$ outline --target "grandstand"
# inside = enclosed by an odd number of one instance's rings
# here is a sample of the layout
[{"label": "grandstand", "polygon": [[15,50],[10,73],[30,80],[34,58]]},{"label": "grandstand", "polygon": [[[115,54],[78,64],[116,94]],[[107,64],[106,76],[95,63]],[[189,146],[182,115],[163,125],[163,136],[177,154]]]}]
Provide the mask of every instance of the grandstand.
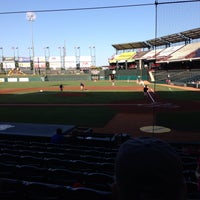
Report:
[{"label": "grandstand", "polygon": [[[200,28],[196,28],[182,32],[153,39],[141,42],[128,43],[122,44],[115,44],[111,45],[116,49],[117,54],[110,59],[109,58],[110,69],[132,69],[132,65],[136,66],[135,69],[137,68],[137,74],[148,74],[148,76],[142,76],[142,80],[146,78],[151,82],[166,83],[169,75],[169,69],[170,71],[170,77],[174,77],[170,81],[174,84],[182,85],[186,86],[192,82],[194,82],[193,87],[196,87],[196,83],[199,83],[200,59],[200,42],[197,42],[200,36]],[[130,56],[132,52],[132,57],[128,57],[125,61],[123,55],[127,54],[126,52],[128,52]],[[146,70],[146,73],[139,73],[143,70]],[[129,72],[134,74],[134,72]]]}]

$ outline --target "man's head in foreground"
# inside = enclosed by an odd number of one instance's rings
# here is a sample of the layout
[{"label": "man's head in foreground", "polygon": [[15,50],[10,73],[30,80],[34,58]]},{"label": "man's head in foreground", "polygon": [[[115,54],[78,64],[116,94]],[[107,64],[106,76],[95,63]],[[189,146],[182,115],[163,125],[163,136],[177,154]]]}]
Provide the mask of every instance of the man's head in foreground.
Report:
[{"label": "man's head in foreground", "polygon": [[181,160],[175,150],[166,142],[156,138],[152,137],[140,137],[138,138],[131,138],[125,142],[120,146],[119,151],[117,155],[115,169],[115,181],[113,189],[114,195],[117,199],[124,200],[186,200],[186,186],[184,178],[182,174],[182,164]]}]

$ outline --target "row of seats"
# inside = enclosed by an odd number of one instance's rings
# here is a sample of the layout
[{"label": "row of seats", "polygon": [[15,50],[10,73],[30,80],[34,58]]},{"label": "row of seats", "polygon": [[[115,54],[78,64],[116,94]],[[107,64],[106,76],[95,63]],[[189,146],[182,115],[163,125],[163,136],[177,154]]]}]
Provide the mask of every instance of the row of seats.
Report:
[{"label": "row of seats", "polygon": [[[106,151],[106,149],[111,150],[111,149],[115,149],[116,146],[118,146],[120,141],[124,141],[128,139],[126,138],[130,138],[130,135],[125,133],[121,134],[122,133],[117,134],[113,134],[107,133],[109,134],[104,133],[102,138],[102,133],[91,133],[89,137],[80,136],[66,135],[65,144],[68,145],[74,145],[78,147],[81,146],[81,147],[84,146],[84,147],[88,146],[90,149],[93,148],[98,150],[101,149]],[[47,137],[24,136],[18,135],[13,135],[1,134],[0,137],[1,140],[14,140],[12,141],[20,140],[25,142],[32,141],[41,143],[39,142],[41,142],[45,144],[50,145],[50,142],[51,138]],[[106,139],[106,138],[110,138],[112,137],[113,138],[112,141],[110,139]]]},{"label": "row of seats", "polygon": [[72,186],[76,183],[78,183],[83,186],[92,188],[99,189],[106,191],[108,191],[111,189],[110,187],[113,182],[113,176],[111,175],[105,174],[107,173],[84,172],[77,170],[62,169],[58,168],[56,169],[48,168],[44,168],[28,165],[19,165],[0,163],[0,177],[22,180],[27,181],[37,181],[46,183],[50,183],[68,186]]},{"label": "row of seats", "polygon": [[96,172],[113,173],[114,169],[114,163],[98,162],[100,163],[94,162],[89,162],[82,160],[74,160],[54,158],[42,158],[30,156],[19,156],[5,153],[1,153],[3,154],[0,154],[0,162],[7,163],[7,164],[24,165],[31,165],[40,167],[51,168],[59,168],[66,169],[83,171],[88,172]]},{"label": "row of seats", "polygon": [[95,150],[103,152],[107,152],[108,151],[112,152],[112,151],[116,152],[118,149],[118,147],[107,147],[101,146],[89,145],[85,145],[81,144],[78,142],[76,143],[68,141],[66,143],[62,144],[55,144],[47,142],[41,141],[33,141],[17,139],[11,140],[13,139],[0,139],[0,146],[2,145],[11,144],[15,144],[31,146],[36,146],[45,148],[49,147],[62,148],[68,149],[66,148],[72,149],[72,148],[76,149],[85,150]]},{"label": "row of seats", "polygon": [[10,154],[18,156],[31,156],[41,158],[56,158],[61,159],[78,160],[83,160],[89,162],[102,162],[113,163],[115,159],[115,156],[108,157],[89,155],[86,154],[82,155],[83,154],[68,153],[48,152],[33,150],[19,150],[11,149],[8,147],[4,148],[0,148],[0,152],[1,154],[4,153]]},{"label": "row of seats", "polygon": [[14,200],[18,199],[23,200],[61,200],[65,199],[76,200],[80,200],[84,199],[91,200],[111,200],[112,198],[112,194],[113,193],[109,192],[83,187],[78,187],[74,188],[69,186],[65,186],[54,184],[47,184],[39,182],[21,181],[23,180],[12,179],[0,178],[0,198],[6,200]]},{"label": "row of seats", "polygon": [[[0,155],[0,162],[9,164],[20,165],[28,165],[37,167],[48,168],[61,169],[76,170],[84,172],[99,172],[113,175],[114,166],[114,162],[98,162],[100,163],[94,162],[89,162],[82,160],[73,160],[60,158],[56,158],[56,156],[52,157],[37,157],[26,155],[22,156],[13,154],[3,153],[1,154]],[[196,170],[197,162],[196,157],[184,156],[182,156],[183,164],[183,172],[185,176],[188,181],[196,181],[195,170]],[[87,156],[84,157],[87,158]]]},{"label": "row of seats", "polygon": [[115,157],[116,155],[116,151],[108,151],[110,150],[105,151],[93,150],[94,149],[89,150],[85,150],[72,148],[60,147],[46,147],[41,144],[40,146],[31,145],[25,144],[27,145],[17,144],[2,144],[1,142],[0,147],[1,148],[7,148],[15,150],[29,150],[41,152],[45,152],[60,153],[67,153],[72,154],[85,155],[98,156],[110,158],[111,157]]}]

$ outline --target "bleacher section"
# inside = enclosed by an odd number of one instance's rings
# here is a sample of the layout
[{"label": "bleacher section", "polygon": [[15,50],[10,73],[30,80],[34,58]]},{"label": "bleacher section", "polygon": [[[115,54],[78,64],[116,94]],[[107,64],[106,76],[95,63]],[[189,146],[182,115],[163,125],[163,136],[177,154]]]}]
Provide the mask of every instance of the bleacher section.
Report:
[{"label": "bleacher section", "polygon": [[[185,31],[156,38],[151,39],[146,41],[124,43],[120,44],[115,44],[111,45],[116,49],[116,54],[108,61],[110,65],[109,68],[111,70],[116,69],[118,74],[118,70],[123,69],[131,69],[134,71],[131,66],[134,66],[139,71],[146,69],[148,76],[143,76],[143,72],[141,78],[142,80],[146,80],[151,82],[166,83],[167,76],[163,73],[164,77],[161,76],[163,70],[182,70],[183,72],[182,74],[172,74],[172,80],[175,84],[183,86],[191,86],[196,88],[200,88],[199,85],[200,79],[198,74],[188,73],[190,75],[186,77],[187,73],[184,72],[186,70],[200,69],[200,45],[199,38],[200,28],[196,28],[194,29]],[[115,59],[116,57],[120,57],[127,52],[135,52],[131,58],[125,59],[120,60],[120,62]],[[125,80],[129,79],[128,75],[127,77],[123,76],[121,80]],[[159,74],[154,77],[153,69]],[[130,77],[134,80],[137,80],[136,77]],[[131,75],[135,72],[130,72]],[[137,73],[140,74],[140,72]]]},{"label": "bleacher section", "polygon": [[200,82],[200,70],[196,69],[185,70],[181,69],[183,70],[157,70],[153,72],[152,72],[157,83],[167,83],[167,79],[170,79],[170,84],[184,86],[188,86],[198,88],[200,88],[197,83],[199,80]]},{"label": "bleacher section", "polygon": [[157,55],[162,51],[164,50],[162,49],[155,49],[157,50],[152,50],[147,53],[141,57],[141,59],[146,60],[155,60]]},{"label": "bleacher section", "polygon": [[[130,60],[132,59],[132,62],[138,60],[142,60],[147,61],[156,60],[157,63],[170,62],[175,62],[179,61],[179,62],[187,60],[191,60],[200,59],[200,42],[195,42],[197,43],[192,43],[184,45],[180,45],[164,48],[159,48],[148,51],[142,52],[133,52],[132,58],[130,58],[128,59]],[[120,59],[120,63],[124,63],[129,60],[123,60],[125,59],[121,60]],[[124,53],[120,53],[122,54],[116,55],[116,57],[122,57]],[[116,58],[115,60],[110,60],[110,64],[111,63],[117,62]]]},{"label": "bleacher section", "polygon": [[[112,200],[112,193],[111,186],[114,176],[114,164],[119,145],[128,139],[127,135],[120,134],[115,137],[119,137],[116,143],[109,145],[103,145],[111,142],[107,141],[101,144],[97,141],[100,134],[93,133],[92,136],[94,136],[92,142],[87,142],[92,139],[87,137],[81,138],[77,137],[72,140],[67,140],[65,144],[59,145],[40,140],[35,140],[29,141],[23,137],[19,137],[14,139],[11,137],[0,137],[0,198],[3,199],[42,199],[49,200],[68,199],[77,200],[85,198],[94,200]],[[181,156],[183,163],[183,171],[188,187],[188,199],[199,199],[199,195],[197,191],[197,181],[195,176],[195,172],[200,151],[199,144],[189,143],[177,143],[169,142]]]},{"label": "bleacher section", "polygon": [[170,58],[165,61],[176,61],[193,59],[194,54],[195,56],[195,51],[199,51],[198,50],[200,47],[200,42],[196,42],[198,43],[194,43],[188,44],[184,46],[177,51],[172,54],[171,54]]},{"label": "bleacher section", "polygon": [[179,45],[175,46],[166,48],[159,53],[156,57],[156,62],[163,61],[167,60],[170,56],[172,54],[177,51],[184,46],[182,45]]}]

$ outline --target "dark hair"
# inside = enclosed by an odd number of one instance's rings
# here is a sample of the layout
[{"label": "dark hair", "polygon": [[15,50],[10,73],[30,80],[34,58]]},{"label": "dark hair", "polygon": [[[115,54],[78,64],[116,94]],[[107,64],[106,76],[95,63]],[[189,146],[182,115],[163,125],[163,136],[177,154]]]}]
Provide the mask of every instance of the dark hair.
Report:
[{"label": "dark hair", "polygon": [[58,134],[62,134],[62,129],[61,128],[57,128],[56,133]]},{"label": "dark hair", "polygon": [[182,162],[179,156],[172,147],[166,142],[157,138],[151,137],[140,137],[138,138],[131,138],[125,142],[120,146],[119,151],[117,155],[115,166],[115,177],[121,192],[121,194],[124,200],[137,199],[154,199],[181,200],[185,199],[186,193],[186,187],[183,175],[182,174]]}]

